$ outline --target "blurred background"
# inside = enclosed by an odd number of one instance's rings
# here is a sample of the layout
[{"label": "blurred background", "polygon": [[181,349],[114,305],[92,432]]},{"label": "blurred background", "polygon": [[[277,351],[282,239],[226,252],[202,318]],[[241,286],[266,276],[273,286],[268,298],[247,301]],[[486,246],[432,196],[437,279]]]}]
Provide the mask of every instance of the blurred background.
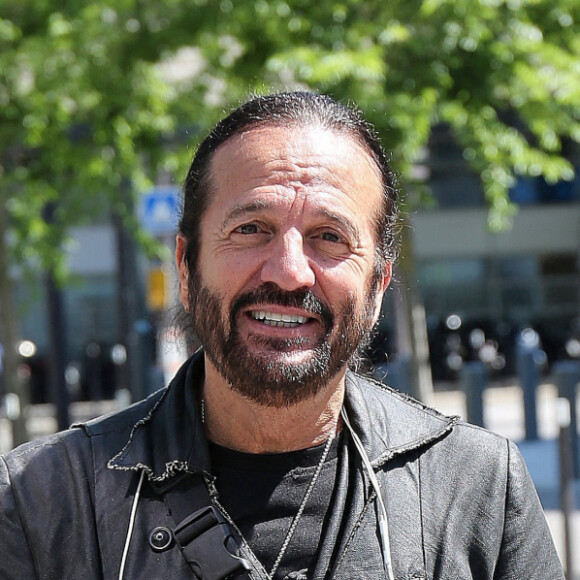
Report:
[{"label": "blurred background", "polygon": [[438,408],[516,439],[527,459],[567,569],[580,569],[571,552],[580,548],[576,391],[580,375],[580,5],[574,0],[318,0],[221,0],[92,0],[0,1],[0,453],[27,440],[140,399],[166,384],[187,354],[175,321],[174,233],[180,205],[180,186],[198,141],[223,114],[253,92],[310,88],[358,105],[380,134],[402,188],[401,254],[369,357],[376,377]]}]

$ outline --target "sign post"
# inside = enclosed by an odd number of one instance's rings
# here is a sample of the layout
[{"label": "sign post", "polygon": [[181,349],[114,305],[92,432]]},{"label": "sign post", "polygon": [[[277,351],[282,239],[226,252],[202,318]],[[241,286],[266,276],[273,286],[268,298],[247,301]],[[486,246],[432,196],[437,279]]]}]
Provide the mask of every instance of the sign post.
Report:
[{"label": "sign post", "polygon": [[168,186],[166,187],[157,187],[143,194],[140,201],[140,218],[143,228],[153,235],[158,236],[164,236],[173,235],[176,229],[179,212],[180,198],[180,193],[177,187]]}]

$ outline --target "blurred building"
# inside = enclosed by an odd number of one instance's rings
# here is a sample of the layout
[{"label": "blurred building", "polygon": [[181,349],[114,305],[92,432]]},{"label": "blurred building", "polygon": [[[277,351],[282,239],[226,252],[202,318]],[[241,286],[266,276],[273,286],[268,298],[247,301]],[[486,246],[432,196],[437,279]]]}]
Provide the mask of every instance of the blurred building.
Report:
[{"label": "blurred building", "polygon": [[[515,374],[515,344],[519,332],[532,327],[539,333],[547,364],[574,355],[573,344],[580,350],[580,191],[579,180],[549,185],[540,178],[520,180],[511,192],[512,199],[521,206],[511,229],[497,235],[487,229],[488,212],[480,183],[443,127],[434,131],[423,169],[435,203],[411,216],[418,280],[426,311],[434,380],[454,380],[463,361],[477,357],[485,359],[499,376]],[[66,356],[70,364],[73,398],[109,398],[120,380],[115,363],[115,345],[127,342],[127,332],[140,342],[140,364],[147,360],[153,370],[166,358],[173,365],[175,356],[157,335],[167,320],[161,314],[173,298],[167,265],[149,262],[133,248],[131,277],[124,287],[119,275],[119,238],[115,223],[105,213],[95,224],[72,230],[73,245],[67,250],[74,281],[63,292],[66,315]],[[21,334],[37,344],[36,360],[31,361],[33,397],[38,401],[44,399],[44,366],[49,340],[47,313],[42,282],[31,286],[27,280],[18,284],[18,295],[23,308]],[[166,225],[175,219],[175,202],[168,205],[149,205],[145,226],[172,246],[172,236]],[[119,321],[127,314],[120,295],[128,292],[136,306],[124,332]],[[162,385],[163,379],[160,373],[151,377],[146,371],[148,384],[140,394]],[[391,350],[393,342],[386,335],[381,346]],[[390,335],[393,331],[391,319],[381,326]]]},{"label": "blurred building", "polygon": [[[171,274],[166,265],[158,260],[149,260],[110,213],[105,198],[103,215],[95,217],[95,224],[71,229],[69,241],[65,249],[71,280],[61,291],[63,305],[65,333],[61,343],[68,364],[65,376],[72,400],[96,400],[112,398],[119,389],[132,390],[134,398],[140,398],[163,386],[163,363],[176,354],[158,332],[172,301]],[[32,281],[27,277],[16,281],[17,298],[21,308],[20,327],[22,337],[34,342],[36,349],[34,356],[23,361],[28,369],[32,400],[39,403],[49,401],[48,368],[51,337],[46,282],[42,277]],[[150,204],[142,221],[145,228],[172,250],[177,211],[176,204],[172,203],[170,207]],[[178,193],[176,188],[160,188],[151,194],[161,193],[164,201],[168,190],[175,199]],[[145,194],[142,198],[149,200],[151,195]]]},{"label": "blurred building", "polygon": [[[498,373],[510,375],[515,372],[515,341],[522,330],[532,328],[540,335],[541,346],[546,356],[546,368],[556,360],[580,355],[580,179],[550,185],[541,178],[520,179],[510,193],[512,200],[520,206],[512,228],[500,233],[491,233],[487,227],[488,214],[481,185],[443,126],[433,132],[425,167],[435,203],[433,207],[417,212],[412,218],[418,277],[427,314],[434,379],[452,378],[461,362],[459,358],[486,357]],[[580,169],[580,151],[570,148],[567,157]]]}]

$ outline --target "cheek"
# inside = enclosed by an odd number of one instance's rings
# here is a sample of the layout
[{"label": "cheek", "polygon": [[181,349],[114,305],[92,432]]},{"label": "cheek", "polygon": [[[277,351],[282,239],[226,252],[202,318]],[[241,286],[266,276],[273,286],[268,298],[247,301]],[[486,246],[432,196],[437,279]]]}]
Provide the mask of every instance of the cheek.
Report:
[{"label": "cheek", "polygon": [[223,246],[203,255],[203,265],[204,280],[215,289],[219,289],[228,294],[234,293],[243,288],[254,286],[260,283],[260,273],[265,261],[265,254],[263,250],[257,249],[246,249],[242,250]]},{"label": "cheek", "polygon": [[373,272],[369,265],[359,262],[349,261],[345,261],[329,267],[317,267],[315,273],[320,286],[328,297],[332,296],[333,298],[344,299],[351,297],[356,301],[363,299],[367,294],[370,282],[372,278]]}]

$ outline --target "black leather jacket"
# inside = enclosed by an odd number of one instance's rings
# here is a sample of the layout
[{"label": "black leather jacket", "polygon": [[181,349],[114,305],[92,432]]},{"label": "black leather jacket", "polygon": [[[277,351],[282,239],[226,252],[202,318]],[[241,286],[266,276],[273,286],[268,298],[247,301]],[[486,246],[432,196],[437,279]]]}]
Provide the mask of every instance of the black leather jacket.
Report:
[{"label": "black leather jacket", "polygon": [[[194,578],[176,546],[160,551],[153,550],[151,533],[157,527],[175,527],[165,500],[184,480],[183,473],[202,474],[211,482],[206,442],[196,406],[195,390],[203,374],[203,357],[197,354],[184,365],[168,389],[164,389],[125,410],[17,448],[0,460],[0,579],[5,580],[40,579],[44,580],[117,579],[137,484],[142,469],[147,474],[135,512],[135,525],[128,550],[124,578],[146,580]],[[564,578],[536,492],[516,446],[502,437],[445,416],[375,382],[348,373],[345,403],[355,431],[359,434],[380,483],[387,508],[395,579],[551,580]],[[340,460],[334,514],[329,524],[311,578],[345,580],[386,578],[377,526],[376,497],[358,457],[346,441],[343,452],[347,459]],[[267,579],[264,572],[257,567],[251,578]]]}]

